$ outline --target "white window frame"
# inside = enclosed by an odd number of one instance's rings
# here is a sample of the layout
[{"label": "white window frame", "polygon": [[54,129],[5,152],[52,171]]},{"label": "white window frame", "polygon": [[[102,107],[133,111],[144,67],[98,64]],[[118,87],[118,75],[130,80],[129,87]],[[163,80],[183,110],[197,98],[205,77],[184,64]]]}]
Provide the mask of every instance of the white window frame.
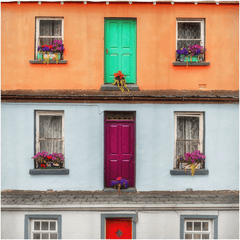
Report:
[{"label": "white window frame", "polygon": [[188,40],[200,40],[200,46],[205,46],[205,28],[204,30],[205,24],[205,19],[191,19],[193,20],[189,19],[177,19],[176,24],[176,50],[178,50],[177,47],[178,40],[186,40],[184,39],[178,39],[178,23],[181,22],[200,22],[201,24],[201,38],[199,39],[185,39]]},{"label": "white window frame", "polygon": [[[213,227],[212,224],[213,226],[213,221],[212,221],[208,219],[209,220],[201,219],[202,220],[196,219],[185,219],[184,224],[184,240],[185,238],[185,234],[209,234],[209,239],[212,239],[213,234],[212,234],[211,230],[212,232]],[[197,231],[191,230],[193,231],[187,231],[187,222],[192,222],[192,226],[194,229],[194,222],[201,222],[201,227],[202,229],[202,222],[208,222],[208,227],[209,227],[208,231],[204,231],[201,229],[201,231]],[[202,235],[201,236],[202,238]]]},{"label": "white window frame", "polygon": [[[40,139],[39,135],[40,121],[40,116],[61,116],[62,118],[62,153],[65,157],[65,142],[64,125],[65,125],[64,122],[65,120],[64,115],[64,111],[42,111],[38,110],[37,112],[36,110],[36,140],[35,138],[36,144],[36,153],[39,152],[40,152],[40,140],[44,140],[45,139]],[[63,167],[65,167],[65,159],[63,162]]]},{"label": "white window frame", "polygon": [[[53,233],[57,234],[57,240],[58,238],[58,220],[54,219],[31,219],[31,239],[33,239],[33,234],[35,233],[39,233],[40,235],[40,239],[42,239],[42,234],[46,233],[51,234],[49,233]],[[41,223],[44,222],[48,222],[49,230],[34,230],[34,222],[40,222],[40,226],[41,228]],[[50,222],[55,222],[56,226],[56,229],[54,230],[50,230]],[[50,238],[50,235],[49,236]]]},{"label": "white window frame", "polygon": [[174,149],[174,155],[173,168],[177,168],[177,155],[176,157],[177,151],[176,147],[177,139],[177,117],[198,117],[199,119],[199,135],[198,150],[203,153],[203,149],[204,133],[204,113],[202,112],[175,112],[174,115],[175,132]]},{"label": "white window frame", "polygon": [[[64,40],[64,18],[62,17],[36,17],[36,32],[35,37],[36,35],[35,51],[35,56],[37,56],[38,48],[39,45],[40,47],[40,38],[50,38],[54,39],[57,38],[61,38],[63,42]],[[61,20],[62,22],[62,36],[42,36],[38,35],[40,34],[40,20]]]}]

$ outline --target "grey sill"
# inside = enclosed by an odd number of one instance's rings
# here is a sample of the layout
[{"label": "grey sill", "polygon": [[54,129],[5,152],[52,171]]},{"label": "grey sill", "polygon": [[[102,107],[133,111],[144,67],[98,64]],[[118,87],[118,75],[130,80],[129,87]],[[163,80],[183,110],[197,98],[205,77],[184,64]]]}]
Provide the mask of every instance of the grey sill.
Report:
[{"label": "grey sill", "polygon": [[[45,64],[47,63],[43,63],[43,60],[39,61],[40,60],[30,60],[28,61],[32,64]],[[66,64],[67,62],[67,60],[60,60],[59,59],[58,64]],[[56,61],[55,60],[51,60],[50,59],[49,64],[56,64]]]},{"label": "grey sill", "polygon": [[[104,91],[120,91],[117,85],[107,84],[103,84],[105,85],[101,85],[101,89],[99,90]],[[134,84],[127,84],[127,86],[130,92],[131,91],[139,91],[139,89],[138,85]],[[127,88],[126,90],[124,86],[124,91],[127,91]]]},{"label": "grey sill", "polygon": [[[170,169],[170,174],[173,175],[192,175],[191,172],[191,170],[186,170],[186,173],[184,169],[172,169],[171,171]],[[195,175],[207,175],[209,174],[209,170],[207,169],[196,169],[195,172],[194,176]]]},{"label": "grey sill", "polygon": [[69,169],[61,168],[63,169],[30,169],[29,172],[30,175],[68,175],[69,173]]},{"label": "grey sill", "polygon": [[[137,192],[137,189],[134,187],[130,187],[126,189],[121,189],[121,192]],[[104,188],[103,191],[106,192],[112,192],[116,193],[119,191],[117,189],[111,188]]]},{"label": "grey sill", "polygon": [[[210,64],[210,62],[188,62],[188,66],[209,66]],[[178,61],[177,62],[173,62],[171,63],[175,66],[187,66],[187,62],[182,62]]]}]

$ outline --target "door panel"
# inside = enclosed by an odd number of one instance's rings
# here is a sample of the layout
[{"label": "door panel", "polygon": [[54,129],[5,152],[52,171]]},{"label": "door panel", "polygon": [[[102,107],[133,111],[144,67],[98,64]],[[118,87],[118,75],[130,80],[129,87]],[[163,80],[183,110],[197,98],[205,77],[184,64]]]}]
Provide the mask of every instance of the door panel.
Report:
[{"label": "door panel", "polygon": [[122,177],[128,181],[130,187],[135,187],[135,138],[134,140],[135,134],[135,126],[133,121],[120,121],[106,120],[105,132],[105,181],[106,187],[111,187],[111,182],[118,177]]},{"label": "door panel", "polygon": [[106,239],[132,239],[132,220],[130,219],[123,219],[109,218],[111,219],[106,219]]},{"label": "door panel", "polygon": [[105,63],[105,74],[104,72],[105,83],[114,83],[114,74],[121,70],[124,75],[127,83],[136,83],[136,19],[105,19],[105,47],[104,51]]}]

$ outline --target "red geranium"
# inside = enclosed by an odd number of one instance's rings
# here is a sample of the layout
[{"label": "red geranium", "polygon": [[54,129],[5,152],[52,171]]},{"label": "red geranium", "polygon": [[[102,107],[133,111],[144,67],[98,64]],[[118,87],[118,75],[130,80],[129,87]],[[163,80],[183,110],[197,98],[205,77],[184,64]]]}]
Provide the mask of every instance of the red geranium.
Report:
[{"label": "red geranium", "polygon": [[118,73],[114,73],[114,77],[116,78],[119,77],[120,81],[123,77],[124,79],[124,73],[123,75],[121,71],[118,71]]}]

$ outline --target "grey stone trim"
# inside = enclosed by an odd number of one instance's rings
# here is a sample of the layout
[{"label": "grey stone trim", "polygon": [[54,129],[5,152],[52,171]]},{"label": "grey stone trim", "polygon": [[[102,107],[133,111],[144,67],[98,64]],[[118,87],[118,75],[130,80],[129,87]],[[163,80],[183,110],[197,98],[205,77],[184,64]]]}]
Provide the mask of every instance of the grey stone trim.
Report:
[{"label": "grey stone trim", "polygon": [[[42,62],[44,61],[43,60],[39,61],[40,60],[29,60],[29,63],[34,64],[46,64]],[[58,64],[67,64],[67,60],[60,60],[59,59]],[[56,64],[56,61],[54,60],[49,60],[49,64]]]},{"label": "grey stone trim", "polygon": [[[124,192],[122,193],[127,192],[137,192],[137,189],[135,187],[131,187],[126,189],[121,189],[121,192]],[[105,192],[109,192],[118,193],[118,190],[113,188],[104,188],[103,191]]]},{"label": "grey stone trim", "polygon": [[57,219],[58,223],[58,239],[61,239],[62,237],[62,217],[61,215],[43,214],[32,214],[28,215],[29,214],[25,215],[24,228],[24,239],[31,239],[30,230],[30,220],[33,219]]},{"label": "grey stone trim", "polygon": [[[210,64],[210,62],[188,62],[188,66],[209,66]],[[187,62],[173,62],[171,63],[175,66],[187,66]]]},{"label": "grey stone trim", "polygon": [[[105,85],[101,85],[101,89],[99,90],[104,91],[120,91],[117,85],[107,84],[103,84]],[[138,85],[134,84],[127,84],[128,89],[131,91],[139,91],[139,89]],[[124,91],[128,91],[125,88],[124,86]]]},{"label": "grey stone trim", "polygon": [[[191,175],[192,177],[191,170],[186,170],[186,173],[184,169],[171,169],[170,172],[171,175]],[[194,176],[195,175],[207,175],[209,174],[209,170],[207,169],[196,169],[195,172]]]},{"label": "grey stone trim", "polygon": [[65,169],[66,168],[62,169],[30,169],[29,172],[30,175],[68,175],[69,173],[69,169]]},{"label": "grey stone trim", "polygon": [[106,227],[106,218],[132,218],[132,239],[136,239],[136,229],[137,215],[135,214],[101,214],[101,239],[105,239],[106,237],[105,231]]},{"label": "grey stone trim", "polygon": [[181,215],[180,218],[180,239],[184,239],[184,221],[187,219],[204,219],[213,220],[214,222],[214,239],[218,239],[218,216],[216,215]]}]

